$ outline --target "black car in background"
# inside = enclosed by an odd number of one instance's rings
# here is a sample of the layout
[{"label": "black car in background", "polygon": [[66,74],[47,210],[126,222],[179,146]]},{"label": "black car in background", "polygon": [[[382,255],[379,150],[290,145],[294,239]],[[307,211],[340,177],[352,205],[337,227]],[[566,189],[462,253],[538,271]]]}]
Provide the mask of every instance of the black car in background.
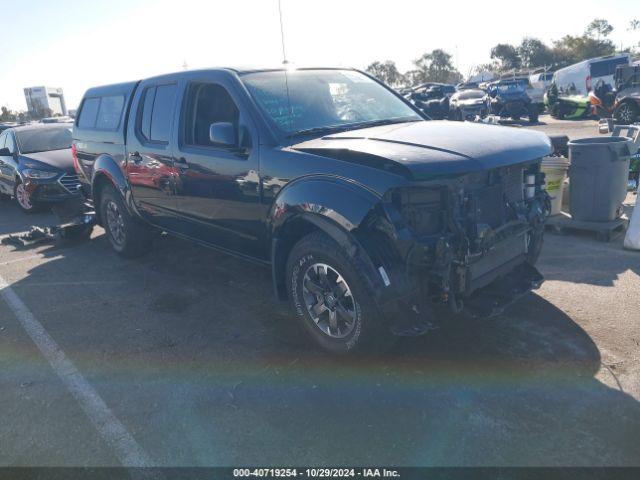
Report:
[{"label": "black car in background", "polygon": [[617,94],[615,100],[613,115],[617,123],[629,125],[634,123],[640,120],[640,65],[634,65],[628,66],[624,65],[617,68],[615,76],[615,81]]},{"label": "black car in background", "polygon": [[525,78],[510,78],[499,80],[490,84],[488,88],[488,93],[491,98],[490,103],[490,113],[505,118],[510,118],[517,121],[524,117],[528,117],[530,123],[537,123],[540,111],[539,105],[534,104],[527,92],[529,87],[529,81]]},{"label": "black car in background", "polygon": [[74,168],[71,150],[71,132],[72,124],[32,124],[4,130],[0,135],[0,193],[15,198],[17,204],[24,212],[33,212],[44,204],[65,201],[80,196],[80,184]]},{"label": "black car in background", "polygon": [[479,89],[466,89],[457,92],[449,99],[449,119],[458,121],[473,120],[477,117],[484,118],[489,114],[489,97],[486,91]]},{"label": "black car in background", "polygon": [[414,88],[406,97],[418,108],[432,119],[437,120],[447,119],[449,112],[449,99],[457,91],[454,85],[438,83],[426,83]]}]

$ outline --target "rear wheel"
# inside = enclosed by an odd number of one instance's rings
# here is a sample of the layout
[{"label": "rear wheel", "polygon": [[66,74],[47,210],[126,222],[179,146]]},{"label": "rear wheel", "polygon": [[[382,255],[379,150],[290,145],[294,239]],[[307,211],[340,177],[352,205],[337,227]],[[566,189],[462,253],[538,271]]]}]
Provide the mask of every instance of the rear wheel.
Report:
[{"label": "rear wheel", "polygon": [[373,291],[364,266],[359,260],[348,255],[333,240],[321,233],[313,233],[299,241],[292,250],[287,263],[287,285],[292,306],[306,332],[319,346],[333,353],[344,354],[366,350],[379,350],[387,348],[393,344],[395,337],[384,327],[382,319],[375,305]]},{"label": "rear wheel", "polygon": [[147,252],[150,246],[152,238],[151,232],[149,228],[136,218],[130,215],[121,196],[112,185],[107,185],[101,190],[100,197],[100,209],[102,222],[112,247],[117,253],[125,257],[134,257],[139,256]]}]

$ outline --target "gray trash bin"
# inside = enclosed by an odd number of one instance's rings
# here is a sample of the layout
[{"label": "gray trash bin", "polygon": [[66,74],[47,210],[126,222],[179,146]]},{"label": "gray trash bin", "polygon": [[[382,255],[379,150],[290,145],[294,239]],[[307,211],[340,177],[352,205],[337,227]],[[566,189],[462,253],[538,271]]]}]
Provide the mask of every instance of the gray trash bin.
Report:
[{"label": "gray trash bin", "polygon": [[569,171],[571,185],[570,194],[570,212],[573,219],[581,221],[596,222],[604,222],[613,221],[621,215],[623,202],[626,197],[628,175],[632,143],[631,139],[624,137],[595,137],[569,141],[569,156],[571,164]]}]

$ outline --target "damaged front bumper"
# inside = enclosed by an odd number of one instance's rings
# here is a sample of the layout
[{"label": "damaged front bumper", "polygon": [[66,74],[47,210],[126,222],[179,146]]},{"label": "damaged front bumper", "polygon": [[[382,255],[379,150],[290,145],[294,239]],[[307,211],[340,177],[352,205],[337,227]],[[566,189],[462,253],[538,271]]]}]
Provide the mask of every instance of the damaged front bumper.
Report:
[{"label": "damaged front bumper", "polygon": [[438,326],[445,317],[443,311],[455,314],[465,312],[476,318],[487,317],[501,313],[511,303],[542,284],[544,278],[534,267],[542,247],[544,227],[550,208],[549,198],[544,189],[544,176],[535,163],[511,167],[479,176],[464,176],[452,181],[442,181],[429,185],[429,192],[410,192],[395,201],[391,199],[380,208],[384,211],[377,218],[381,220],[371,222],[367,237],[379,240],[368,244],[377,265],[390,280],[381,295],[381,306],[392,332],[397,335],[419,335]]}]

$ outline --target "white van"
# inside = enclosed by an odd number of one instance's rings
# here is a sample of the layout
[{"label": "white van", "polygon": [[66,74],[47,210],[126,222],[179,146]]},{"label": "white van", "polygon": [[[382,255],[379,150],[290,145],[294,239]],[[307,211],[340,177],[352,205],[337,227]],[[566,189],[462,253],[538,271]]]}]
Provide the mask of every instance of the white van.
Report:
[{"label": "white van", "polygon": [[614,80],[614,76],[617,66],[630,64],[630,56],[627,52],[623,54],[613,55],[586,60],[556,71],[553,78],[553,82],[556,86],[560,97],[587,97],[589,92],[595,87],[596,83],[600,80],[614,88],[615,84]]}]

